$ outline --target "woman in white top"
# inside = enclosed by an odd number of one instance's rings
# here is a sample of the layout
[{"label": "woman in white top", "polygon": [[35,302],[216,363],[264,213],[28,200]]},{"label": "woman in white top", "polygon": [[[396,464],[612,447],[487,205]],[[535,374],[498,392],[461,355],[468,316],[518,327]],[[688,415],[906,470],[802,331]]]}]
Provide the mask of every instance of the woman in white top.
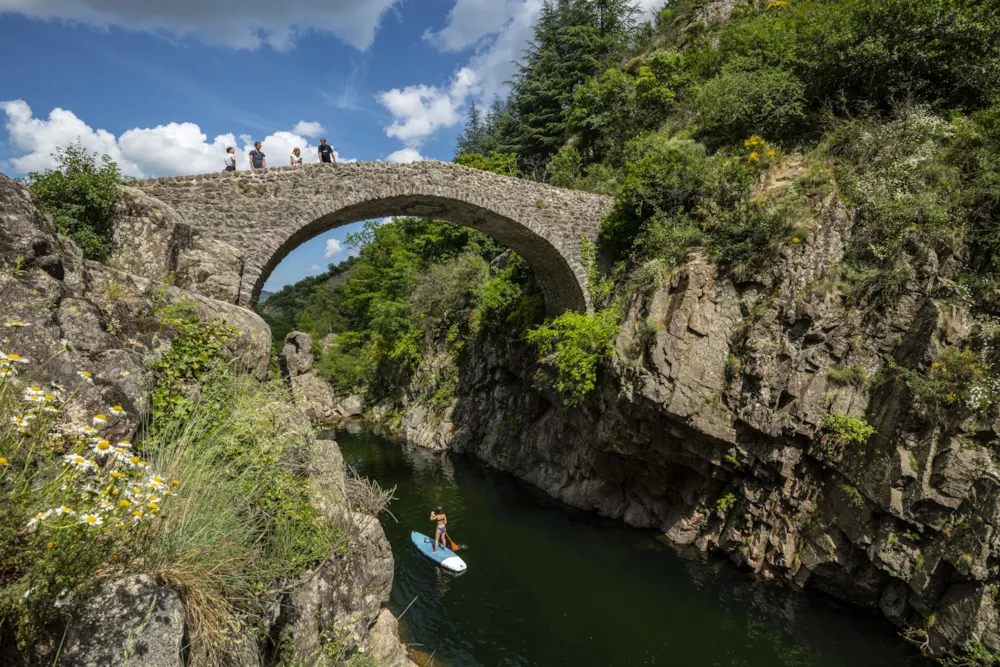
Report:
[{"label": "woman in white top", "polygon": [[295,146],[290,157],[290,162],[292,166],[301,165],[303,164],[303,162],[299,148]]},{"label": "woman in white top", "polygon": [[228,147],[227,152],[225,158],[225,171],[236,171],[236,156],[234,147]]}]

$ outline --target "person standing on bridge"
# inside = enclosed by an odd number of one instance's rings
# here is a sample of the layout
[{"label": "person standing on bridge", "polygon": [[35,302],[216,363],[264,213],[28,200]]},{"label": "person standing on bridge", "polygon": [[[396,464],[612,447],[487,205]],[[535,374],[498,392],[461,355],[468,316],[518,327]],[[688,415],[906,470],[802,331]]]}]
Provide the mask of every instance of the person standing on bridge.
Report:
[{"label": "person standing on bridge", "polygon": [[318,148],[318,156],[321,162],[326,163],[332,163],[336,162],[335,154],[333,147],[328,144],[326,138],[324,137],[320,139],[320,144]]},{"label": "person standing on bridge", "polygon": [[261,150],[262,146],[261,142],[256,142],[254,145],[255,149],[249,153],[251,171],[256,172],[257,170],[266,168],[266,156]]}]

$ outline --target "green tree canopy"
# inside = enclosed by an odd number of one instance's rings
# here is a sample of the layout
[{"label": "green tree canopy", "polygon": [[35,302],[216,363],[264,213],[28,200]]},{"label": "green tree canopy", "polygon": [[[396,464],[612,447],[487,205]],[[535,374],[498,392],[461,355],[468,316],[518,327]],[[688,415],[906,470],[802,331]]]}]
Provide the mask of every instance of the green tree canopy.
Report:
[{"label": "green tree canopy", "polygon": [[81,248],[88,259],[106,261],[110,256],[114,221],[126,197],[120,186],[127,181],[114,161],[106,154],[99,158],[77,142],[63,149],[59,149],[52,155],[58,160],[58,167],[40,172],[30,172],[27,178],[28,187],[39,200],[43,208],[53,219],[60,233],[69,237]]}]

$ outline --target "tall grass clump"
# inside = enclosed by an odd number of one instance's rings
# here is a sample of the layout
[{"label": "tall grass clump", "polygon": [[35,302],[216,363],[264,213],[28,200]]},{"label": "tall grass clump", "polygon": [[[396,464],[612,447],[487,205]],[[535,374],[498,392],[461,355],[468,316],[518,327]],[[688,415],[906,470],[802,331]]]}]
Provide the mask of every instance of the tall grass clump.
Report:
[{"label": "tall grass clump", "polygon": [[143,442],[142,452],[157,466],[184,480],[179,490],[176,510],[164,521],[145,557],[144,570],[160,577],[184,596],[193,652],[214,665],[232,640],[242,638],[250,628],[253,619],[262,617],[262,606],[277,590],[286,587],[337,552],[346,543],[340,526],[309,504],[310,492],[306,468],[311,444],[309,426],[291,404],[287,390],[278,383],[260,384],[250,378],[238,378],[218,369],[202,381],[202,397],[186,420],[153,427]]}]

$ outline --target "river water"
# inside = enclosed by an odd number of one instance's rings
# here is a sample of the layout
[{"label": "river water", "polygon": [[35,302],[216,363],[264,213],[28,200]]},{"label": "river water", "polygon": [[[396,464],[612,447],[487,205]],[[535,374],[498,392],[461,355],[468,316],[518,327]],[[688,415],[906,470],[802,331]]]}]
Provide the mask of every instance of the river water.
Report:
[{"label": "river water", "polygon": [[[656,535],[568,508],[506,474],[491,470],[471,459],[404,447],[398,441],[358,429],[334,433],[348,464],[385,487],[398,486],[391,510],[398,521],[382,516],[395,559],[395,579],[389,608],[398,616],[415,599],[400,621],[403,640],[434,658],[434,665],[445,667],[666,665],[680,667],[929,667],[884,621],[855,609],[839,607],[828,600],[757,582],[727,560],[685,555],[657,541]],[[439,503],[446,508],[452,539],[459,543],[469,571],[458,577],[448,575],[414,549],[410,541],[411,529],[432,535],[429,511]]]}]

